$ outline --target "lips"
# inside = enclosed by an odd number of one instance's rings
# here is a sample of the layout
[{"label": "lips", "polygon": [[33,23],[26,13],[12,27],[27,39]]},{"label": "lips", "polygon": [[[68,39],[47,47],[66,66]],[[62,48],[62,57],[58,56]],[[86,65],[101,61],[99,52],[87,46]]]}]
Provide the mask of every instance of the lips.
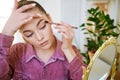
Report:
[{"label": "lips", "polygon": [[48,40],[43,42],[39,45],[42,47],[46,45],[47,45],[48,41]]}]

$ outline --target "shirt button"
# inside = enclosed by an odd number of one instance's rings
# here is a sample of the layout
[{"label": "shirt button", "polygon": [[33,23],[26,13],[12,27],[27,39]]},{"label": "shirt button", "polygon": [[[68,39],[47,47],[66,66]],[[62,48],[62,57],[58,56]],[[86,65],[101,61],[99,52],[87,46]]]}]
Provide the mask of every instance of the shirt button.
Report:
[{"label": "shirt button", "polygon": [[0,49],[1,52],[3,49]]},{"label": "shirt button", "polygon": [[47,68],[45,67],[44,65],[43,69]]},{"label": "shirt button", "polygon": [[56,60],[56,58],[53,58],[53,60]]},{"label": "shirt button", "polygon": [[43,74],[44,77],[44,70],[42,74]]}]

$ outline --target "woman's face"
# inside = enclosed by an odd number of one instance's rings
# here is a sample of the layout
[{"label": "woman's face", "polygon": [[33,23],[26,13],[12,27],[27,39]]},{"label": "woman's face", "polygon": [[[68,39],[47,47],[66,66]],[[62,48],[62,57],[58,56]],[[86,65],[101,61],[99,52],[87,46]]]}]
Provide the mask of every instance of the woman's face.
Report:
[{"label": "woman's face", "polygon": [[[45,20],[50,21],[51,20],[47,15],[43,14],[42,15],[42,19],[41,17],[35,18],[34,18],[30,21],[24,25],[22,27],[20,30],[20,31],[22,34],[25,41],[30,44],[34,46],[34,48],[44,49],[48,49],[52,47],[54,42],[55,42],[54,39],[55,41],[54,37],[51,27],[52,26],[48,23],[45,23],[44,19]],[[40,15],[40,11],[36,8],[37,9],[33,9],[29,11],[27,12],[30,12],[32,14],[38,14],[39,13]]]}]

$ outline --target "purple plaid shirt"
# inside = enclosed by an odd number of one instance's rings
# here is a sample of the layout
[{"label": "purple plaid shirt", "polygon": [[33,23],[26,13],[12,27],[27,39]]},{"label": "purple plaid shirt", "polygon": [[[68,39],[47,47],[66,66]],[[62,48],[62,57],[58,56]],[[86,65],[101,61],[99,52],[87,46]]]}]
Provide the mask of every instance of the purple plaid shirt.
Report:
[{"label": "purple plaid shirt", "polygon": [[82,57],[77,49],[73,45],[73,48],[75,51],[77,55],[70,64],[65,57],[63,52],[62,51],[60,47],[61,47],[61,43],[58,39],[57,42],[57,46],[55,51],[53,55],[46,64],[43,62],[37,57],[35,52],[32,46],[28,44],[22,43],[18,43],[14,45],[11,47],[14,37],[8,36],[1,34],[0,35],[0,80],[11,80],[9,79],[18,80],[82,80],[82,76],[83,72],[82,71],[82,67],[84,64],[82,58]]}]

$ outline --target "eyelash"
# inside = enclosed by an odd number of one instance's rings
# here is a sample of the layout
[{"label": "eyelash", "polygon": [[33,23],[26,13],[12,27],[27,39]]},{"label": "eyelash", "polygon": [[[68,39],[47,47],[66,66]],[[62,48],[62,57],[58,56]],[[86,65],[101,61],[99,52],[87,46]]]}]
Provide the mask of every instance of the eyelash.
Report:
[{"label": "eyelash", "polygon": [[39,29],[44,29],[46,27],[46,23],[44,26]]},{"label": "eyelash", "polygon": [[32,33],[29,35],[25,37],[30,37],[34,34]]}]

